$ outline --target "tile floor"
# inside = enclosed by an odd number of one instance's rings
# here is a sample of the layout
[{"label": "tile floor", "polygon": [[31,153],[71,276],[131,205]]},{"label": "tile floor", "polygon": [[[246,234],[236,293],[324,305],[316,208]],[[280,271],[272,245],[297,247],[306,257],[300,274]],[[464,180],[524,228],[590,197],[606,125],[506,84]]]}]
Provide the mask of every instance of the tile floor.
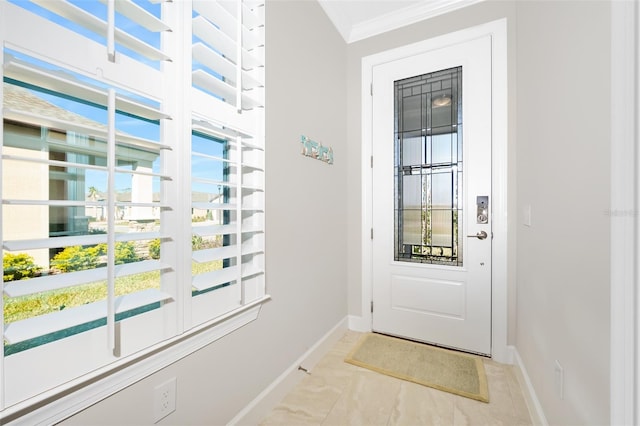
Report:
[{"label": "tile floor", "polygon": [[344,335],[303,380],[267,415],[260,425],[475,425],[531,425],[531,419],[523,395],[511,366],[500,364],[486,358],[484,362],[489,384],[490,404],[480,402],[391,377],[349,364],[343,361],[362,334],[348,330]]}]

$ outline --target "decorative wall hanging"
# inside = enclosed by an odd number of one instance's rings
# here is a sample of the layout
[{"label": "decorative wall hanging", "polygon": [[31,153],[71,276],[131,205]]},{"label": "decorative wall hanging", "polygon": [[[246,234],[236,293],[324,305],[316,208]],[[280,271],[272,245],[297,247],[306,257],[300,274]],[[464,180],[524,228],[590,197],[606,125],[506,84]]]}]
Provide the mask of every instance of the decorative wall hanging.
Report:
[{"label": "decorative wall hanging", "polygon": [[302,155],[310,157],[327,163],[328,164],[333,164],[333,151],[331,147],[328,148],[323,146],[322,144],[312,140],[301,134]]}]

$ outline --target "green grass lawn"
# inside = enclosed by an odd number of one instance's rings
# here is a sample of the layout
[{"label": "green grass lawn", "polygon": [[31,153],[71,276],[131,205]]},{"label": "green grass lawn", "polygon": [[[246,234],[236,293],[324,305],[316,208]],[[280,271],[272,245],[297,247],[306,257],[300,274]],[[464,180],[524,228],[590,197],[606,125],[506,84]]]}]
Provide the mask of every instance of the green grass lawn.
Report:
[{"label": "green grass lawn", "polygon": [[[4,320],[5,324],[78,306],[106,299],[107,295],[107,289],[106,280],[78,286],[12,298],[4,297]],[[115,289],[116,296],[128,294],[147,289],[160,287],[160,271],[154,271],[125,277],[116,278]],[[192,264],[192,274],[195,275],[223,268],[221,260],[211,262]]]}]

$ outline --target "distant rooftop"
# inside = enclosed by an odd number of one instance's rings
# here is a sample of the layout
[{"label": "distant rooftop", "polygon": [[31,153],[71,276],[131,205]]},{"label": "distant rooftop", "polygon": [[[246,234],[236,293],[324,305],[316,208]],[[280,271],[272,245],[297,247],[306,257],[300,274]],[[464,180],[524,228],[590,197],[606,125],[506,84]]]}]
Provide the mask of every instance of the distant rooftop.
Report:
[{"label": "distant rooftop", "polygon": [[103,124],[89,119],[81,115],[68,111],[53,104],[37,96],[34,92],[22,87],[4,82],[3,85],[4,94],[3,103],[3,107],[14,110],[47,117],[64,121],[77,123],[83,125],[106,130],[107,126]]}]

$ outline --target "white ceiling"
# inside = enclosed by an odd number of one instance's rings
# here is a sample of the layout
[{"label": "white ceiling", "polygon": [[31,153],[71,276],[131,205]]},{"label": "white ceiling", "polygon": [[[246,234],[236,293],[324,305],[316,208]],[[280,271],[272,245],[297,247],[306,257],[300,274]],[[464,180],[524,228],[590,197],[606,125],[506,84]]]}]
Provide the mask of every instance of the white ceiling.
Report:
[{"label": "white ceiling", "polygon": [[480,2],[481,0],[318,0],[324,10],[346,42],[350,43],[398,28]]}]

